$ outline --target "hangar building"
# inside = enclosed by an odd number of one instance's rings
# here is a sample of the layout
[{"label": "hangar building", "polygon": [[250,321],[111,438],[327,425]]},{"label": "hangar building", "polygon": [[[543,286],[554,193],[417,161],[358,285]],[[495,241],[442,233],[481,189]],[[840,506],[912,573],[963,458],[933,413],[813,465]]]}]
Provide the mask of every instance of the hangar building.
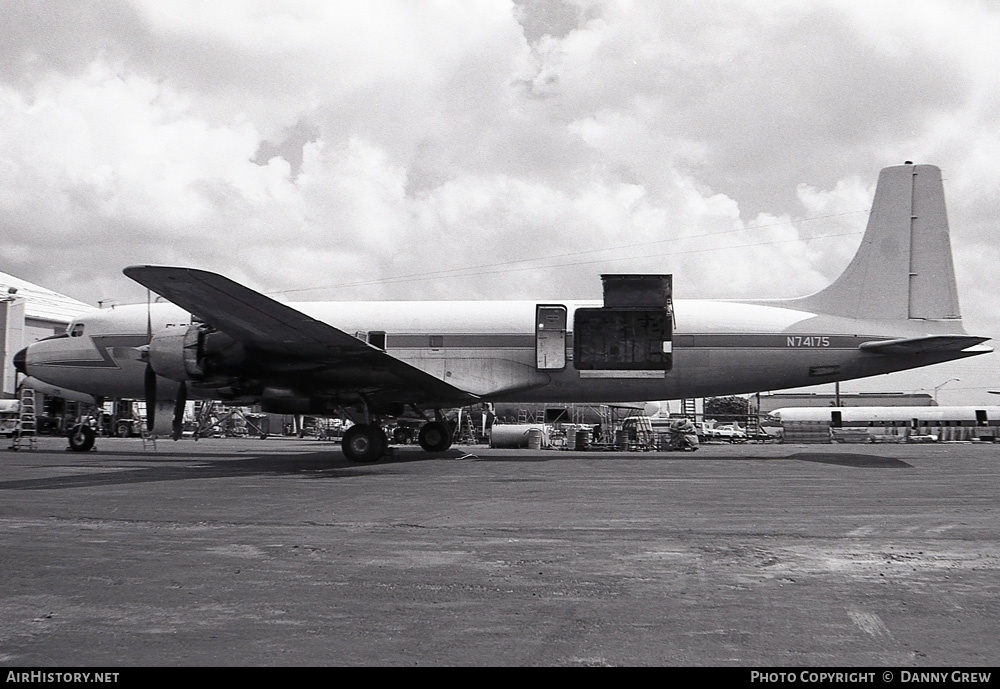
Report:
[{"label": "hangar building", "polygon": [[3,364],[0,380],[0,398],[12,398],[16,391],[16,372],[13,365],[13,357],[22,348],[38,339],[63,332],[67,324],[75,317],[95,307],[5,273],[0,272],[0,360]]}]

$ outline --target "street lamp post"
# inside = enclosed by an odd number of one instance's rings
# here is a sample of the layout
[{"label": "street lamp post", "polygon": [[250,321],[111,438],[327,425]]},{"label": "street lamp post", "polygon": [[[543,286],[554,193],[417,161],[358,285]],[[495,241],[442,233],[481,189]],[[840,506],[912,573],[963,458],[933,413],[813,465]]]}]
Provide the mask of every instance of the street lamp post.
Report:
[{"label": "street lamp post", "polygon": [[960,379],[956,378],[951,379],[947,380],[932,389],[934,390],[933,398],[936,406],[938,399],[937,401],[938,390],[943,387],[947,384],[951,382],[960,382]]}]

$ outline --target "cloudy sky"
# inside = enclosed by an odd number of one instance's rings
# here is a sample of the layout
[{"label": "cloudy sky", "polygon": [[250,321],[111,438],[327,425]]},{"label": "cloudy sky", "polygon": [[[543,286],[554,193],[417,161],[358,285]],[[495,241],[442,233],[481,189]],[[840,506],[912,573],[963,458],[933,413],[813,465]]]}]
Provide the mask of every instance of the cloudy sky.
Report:
[{"label": "cloudy sky", "polygon": [[[819,290],[844,268],[860,241],[879,168],[909,160],[943,168],[965,324],[971,334],[999,337],[996,218],[1000,217],[1000,7],[985,0],[755,0],[642,2],[625,0],[213,0],[91,0],[85,3],[3,0],[0,33],[0,270],[84,301],[142,301],[146,293],[120,273],[134,263],[182,264],[217,271],[284,300],[600,297],[602,272],[673,272],[676,297],[793,296]],[[844,384],[844,391],[929,389],[957,376],[940,391],[940,403],[1000,403],[987,389],[1000,389],[995,354],[969,364],[937,366],[915,376]]]}]

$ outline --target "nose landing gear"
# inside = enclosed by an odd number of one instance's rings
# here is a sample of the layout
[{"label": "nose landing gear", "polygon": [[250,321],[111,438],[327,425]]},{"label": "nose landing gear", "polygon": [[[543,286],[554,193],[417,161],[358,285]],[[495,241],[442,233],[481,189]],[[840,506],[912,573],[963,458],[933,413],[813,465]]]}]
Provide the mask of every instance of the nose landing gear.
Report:
[{"label": "nose landing gear", "polygon": [[69,444],[69,448],[74,451],[81,452],[86,452],[90,450],[94,447],[96,436],[94,429],[89,426],[82,424],[78,424],[71,429],[68,436]]}]

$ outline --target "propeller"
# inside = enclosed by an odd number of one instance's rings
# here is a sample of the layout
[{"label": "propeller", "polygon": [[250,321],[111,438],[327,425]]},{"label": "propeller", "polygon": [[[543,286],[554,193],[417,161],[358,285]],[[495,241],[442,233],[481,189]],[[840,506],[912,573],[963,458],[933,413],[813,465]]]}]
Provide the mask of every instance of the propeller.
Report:
[{"label": "propeller", "polygon": [[181,439],[183,428],[183,417],[187,399],[187,387],[185,382],[180,382],[178,390],[174,410],[172,428],[172,437],[175,441]]},{"label": "propeller", "polygon": [[156,393],[157,386],[156,381],[157,376],[152,367],[147,361],[144,379],[144,389],[146,401],[146,409],[147,431],[151,434],[155,427]]},{"label": "propeller", "polygon": [[[147,432],[152,434],[155,428],[156,390],[157,387],[156,374],[151,365],[151,358],[148,354],[149,350],[147,348],[146,365],[144,379],[144,390],[146,401],[146,410]],[[151,292],[147,288],[147,347],[152,347],[151,301]]]},{"label": "propeller", "polygon": [[[156,419],[158,376],[152,366],[150,352],[153,337],[151,315],[151,293],[147,288],[147,344],[144,350],[144,357],[146,364],[144,375],[144,391],[146,407],[147,433],[154,434]],[[179,385],[173,411],[172,428],[172,439],[179,440],[182,434],[184,409],[187,401],[187,388],[186,383],[182,381]]]}]

